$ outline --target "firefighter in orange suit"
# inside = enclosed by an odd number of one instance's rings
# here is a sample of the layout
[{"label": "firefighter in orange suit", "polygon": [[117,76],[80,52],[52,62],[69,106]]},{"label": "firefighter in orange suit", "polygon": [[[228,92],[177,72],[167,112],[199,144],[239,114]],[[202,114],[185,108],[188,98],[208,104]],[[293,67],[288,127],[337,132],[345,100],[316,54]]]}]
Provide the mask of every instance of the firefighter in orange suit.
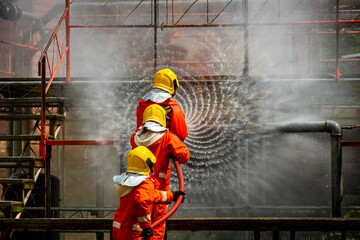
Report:
[{"label": "firefighter in orange suit", "polygon": [[112,234],[113,240],[137,239],[140,237],[143,239],[148,239],[152,236],[151,219],[151,215],[154,203],[171,203],[173,199],[175,202],[179,195],[184,195],[184,193],[180,191],[175,192],[167,191],[159,191],[154,189],[154,184],[152,179],[149,175],[153,170],[153,166],[157,160],[150,150],[143,146],[140,146],[130,151],[127,157],[127,172],[113,177],[116,192],[120,198],[120,205],[115,213],[112,228]]},{"label": "firefighter in orange suit", "polygon": [[[132,148],[136,148],[138,146],[146,146],[155,156],[157,160],[156,164],[154,166],[154,171],[153,176],[155,189],[168,192],[170,183],[171,171],[170,159],[178,160],[182,164],[187,162],[190,157],[189,151],[184,143],[173,133],[166,128],[166,111],[160,105],[154,104],[146,108],[142,116],[143,125],[137,129],[137,130],[131,137],[131,142]],[[152,221],[155,221],[163,216],[167,210],[167,205],[163,204],[155,205],[152,216]],[[154,234],[151,239],[163,239],[165,231],[165,222],[153,230]]]},{"label": "firefighter in orange suit", "polygon": [[181,141],[185,141],[184,140],[188,134],[187,130],[187,126],[185,120],[185,116],[182,110],[176,101],[172,99],[176,94],[176,90],[179,86],[178,80],[174,72],[167,68],[159,71],[154,75],[153,82],[153,89],[144,96],[139,102],[137,109],[137,129],[142,125],[142,118],[144,110],[149,106],[153,104],[158,104],[164,107],[167,113],[167,126],[174,134],[178,136]]}]

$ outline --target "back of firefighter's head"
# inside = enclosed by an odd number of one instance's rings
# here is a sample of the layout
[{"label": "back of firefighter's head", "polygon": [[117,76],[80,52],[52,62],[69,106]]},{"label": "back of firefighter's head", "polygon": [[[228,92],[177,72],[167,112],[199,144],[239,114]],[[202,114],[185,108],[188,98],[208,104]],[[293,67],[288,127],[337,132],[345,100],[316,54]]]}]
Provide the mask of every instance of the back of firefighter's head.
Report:
[{"label": "back of firefighter's head", "polygon": [[151,104],[153,105],[148,106],[143,113],[142,120],[142,122],[143,124],[149,121],[150,121],[158,123],[164,127],[166,127],[166,113],[165,109],[161,106],[157,104]]},{"label": "back of firefighter's head", "polygon": [[171,95],[175,95],[175,92],[178,87],[179,87],[179,83],[177,78],[174,72],[171,70],[167,68],[165,69],[160,70],[154,75],[153,82],[153,88],[161,89],[171,94]]},{"label": "back of firefighter's head", "polygon": [[134,173],[144,175],[149,175],[152,171],[153,173],[153,167],[156,162],[156,158],[150,150],[144,146],[138,146],[129,152],[127,156],[127,173]]}]

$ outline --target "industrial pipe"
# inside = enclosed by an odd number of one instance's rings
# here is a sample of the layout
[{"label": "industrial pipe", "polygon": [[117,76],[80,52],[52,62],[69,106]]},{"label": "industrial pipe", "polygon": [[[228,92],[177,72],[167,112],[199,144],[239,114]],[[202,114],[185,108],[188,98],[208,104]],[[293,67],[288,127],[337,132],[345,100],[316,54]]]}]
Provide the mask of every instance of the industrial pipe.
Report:
[{"label": "industrial pipe", "polygon": [[328,120],[329,121],[321,121],[298,123],[280,123],[272,125],[272,129],[276,131],[285,133],[306,132],[329,132],[331,136],[331,167],[332,189],[332,217],[341,217],[341,211],[343,196],[342,164],[342,150],[341,145],[342,131],[341,127],[337,122]]},{"label": "industrial pipe", "polygon": [[22,15],[22,9],[16,4],[12,2],[8,1],[2,1],[0,0],[0,17],[6,20],[10,20],[15,21],[19,19]]}]

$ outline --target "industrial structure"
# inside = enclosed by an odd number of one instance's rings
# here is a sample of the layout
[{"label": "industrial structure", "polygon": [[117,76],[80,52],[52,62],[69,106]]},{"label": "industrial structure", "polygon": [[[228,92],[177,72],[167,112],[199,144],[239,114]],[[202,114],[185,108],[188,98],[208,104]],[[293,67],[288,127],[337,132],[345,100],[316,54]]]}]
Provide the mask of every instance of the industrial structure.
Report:
[{"label": "industrial structure", "polygon": [[[251,0],[188,0],[184,1],[152,0],[54,0],[50,1],[0,0],[0,129],[1,239],[22,239],[23,234],[34,234],[39,239],[110,239],[111,220],[119,201],[113,190],[112,177],[125,169],[125,157],[130,148],[130,136],[135,130],[135,109],[138,101],[150,87],[153,74],[160,68],[169,67],[177,74],[181,86],[176,97],[186,116],[189,134],[185,141],[192,158],[183,166],[186,200],[168,223],[168,239],[201,239],[201,233],[213,238],[240,239],[300,239],[312,236],[320,238],[326,236],[355,239],[359,237],[360,179],[358,175],[360,150],[360,75],[359,0]],[[174,170],[172,188],[178,184]],[[198,235],[186,231],[201,231]]]}]

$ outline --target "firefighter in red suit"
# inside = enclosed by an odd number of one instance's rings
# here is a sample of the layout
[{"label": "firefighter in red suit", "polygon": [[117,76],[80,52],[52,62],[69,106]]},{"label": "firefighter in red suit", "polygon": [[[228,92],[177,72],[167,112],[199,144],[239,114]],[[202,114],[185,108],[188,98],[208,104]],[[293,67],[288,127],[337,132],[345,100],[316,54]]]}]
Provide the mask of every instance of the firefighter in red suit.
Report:
[{"label": "firefighter in red suit", "polygon": [[167,68],[159,71],[154,75],[153,84],[153,89],[142,98],[139,102],[137,109],[137,129],[142,125],[142,118],[144,110],[149,106],[153,104],[158,104],[164,107],[167,113],[167,126],[174,134],[178,136],[181,141],[185,141],[184,140],[188,134],[187,130],[187,126],[185,120],[185,116],[182,110],[176,101],[172,99],[176,94],[176,90],[179,86],[178,80],[174,72]]},{"label": "firefighter in red suit", "polygon": [[[178,160],[180,164],[186,163],[190,157],[189,151],[184,143],[173,133],[166,128],[166,111],[160,105],[154,104],[146,108],[143,114],[143,125],[137,129],[137,130],[131,137],[131,142],[132,148],[136,148],[138,146],[146,146],[155,156],[157,160],[156,164],[154,166],[154,171],[153,176],[155,189],[168,192],[170,183],[171,171],[170,159]],[[167,210],[167,205],[163,204],[154,205],[152,217],[152,221],[155,221],[163,216]],[[153,234],[152,240],[159,239],[163,239],[165,231],[165,222],[153,230],[154,236]]]},{"label": "firefighter in red suit", "polygon": [[153,165],[155,164],[156,160],[155,156],[145,146],[140,146],[130,151],[127,157],[127,172],[113,177],[116,192],[120,198],[120,204],[114,216],[114,219],[112,227],[112,240],[144,239],[148,239],[152,236],[151,219],[153,204],[160,203],[164,203],[168,204],[177,199],[179,195],[184,195],[184,193],[180,191],[175,192],[167,191],[159,191],[154,189],[154,184],[152,179],[149,175],[153,170]]}]

